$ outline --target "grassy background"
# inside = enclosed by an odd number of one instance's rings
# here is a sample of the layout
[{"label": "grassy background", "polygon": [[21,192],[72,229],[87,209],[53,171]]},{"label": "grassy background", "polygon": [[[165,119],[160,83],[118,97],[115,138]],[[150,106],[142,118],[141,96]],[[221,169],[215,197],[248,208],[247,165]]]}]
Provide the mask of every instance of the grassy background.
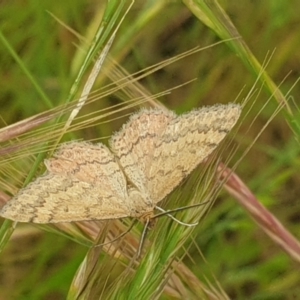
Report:
[{"label": "grassy background", "polygon": [[[0,88],[1,128],[64,103],[84,58],[85,48],[94,36],[105,7],[95,1],[81,1],[77,0],[58,3],[51,1],[17,1],[1,4],[0,23],[2,35],[0,53],[1,73]],[[216,285],[215,279],[232,299],[295,299],[300,292],[298,265],[262,232],[232,198],[223,192],[215,206],[201,223],[195,234],[196,241],[207,262],[203,260],[197,246],[191,249],[185,263],[199,279],[208,278]],[[1,254],[0,261],[0,299],[64,299],[77,269],[88,249],[61,236],[43,231],[31,225],[19,225]],[[215,33],[196,18],[186,6],[179,1],[160,1],[154,2],[136,1],[122,23],[109,54],[131,74],[154,64],[173,57],[198,45],[205,46],[220,41]],[[159,99],[163,104],[179,113],[204,105],[234,101],[238,95],[239,102],[252,87],[257,77],[225,43],[194,54],[171,64],[140,81],[153,95],[196,78],[196,80]],[[286,114],[280,113],[273,121],[238,167],[236,171],[260,200],[299,239],[299,179],[298,140],[287,124]],[[247,1],[240,4],[235,1],[219,1],[258,61],[262,63],[268,53],[276,49],[266,70],[275,83],[279,84],[290,71],[292,72],[280,87],[284,95],[299,77],[299,2],[292,1]],[[243,122],[235,139],[239,144],[239,153],[243,153],[258,133],[260,129],[270,118],[277,105],[275,98],[262,110],[269,97],[268,90],[263,88],[248,116]],[[117,120],[103,125],[76,131],[73,137],[91,139],[109,135],[120,127],[124,120]],[[22,185],[22,175],[28,172],[29,165],[15,163],[15,167],[10,174],[1,173],[1,180],[9,186],[4,192],[16,192]],[[98,101],[83,110],[85,114],[122,102],[124,95],[113,94]],[[4,42],[3,35],[42,90],[37,90]],[[299,83],[293,90],[292,110],[297,114]],[[84,42],[55,20],[47,11],[84,37]],[[97,89],[110,81],[103,79],[96,84]],[[251,122],[256,115],[256,120],[248,132]],[[172,298],[168,294],[165,299]]]}]

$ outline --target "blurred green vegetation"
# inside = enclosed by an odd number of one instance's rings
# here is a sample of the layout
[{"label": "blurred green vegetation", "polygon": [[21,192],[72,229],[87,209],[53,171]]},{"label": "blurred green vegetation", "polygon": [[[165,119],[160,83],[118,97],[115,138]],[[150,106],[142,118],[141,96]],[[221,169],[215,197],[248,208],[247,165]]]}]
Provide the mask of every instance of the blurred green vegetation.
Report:
[{"label": "blurred green vegetation", "polygon": [[[79,47],[83,51],[84,44],[78,38],[51,16],[49,12],[86,39],[87,43],[91,42],[105,7],[105,1],[55,1],[14,1],[0,4],[0,30],[45,95],[36,89],[4,43],[0,43],[0,100],[1,128],[64,103],[68,96],[81,62]],[[202,222],[195,240],[208,262],[204,262],[197,248],[192,248],[185,262],[199,278],[214,280],[213,275],[231,299],[296,299],[300,291],[299,266],[268,238],[230,196],[223,192],[217,203]],[[47,233],[27,224],[20,225],[0,257],[0,299],[65,299],[74,275],[86,252],[87,248],[52,233]],[[220,40],[215,33],[199,21],[181,1],[135,1],[120,27],[110,53],[130,74],[199,46],[207,46]],[[196,80],[159,99],[167,107],[179,113],[204,105],[233,102],[237,97],[240,102],[253,86],[257,77],[228,46],[224,43],[196,53],[171,64],[141,80],[142,85],[155,94],[194,79]],[[289,127],[285,113],[280,113],[271,123],[238,167],[236,171],[268,209],[299,239],[300,212],[299,142]],[[221,5],[260,64],[273,52],[266,70],[274,82],[279,85],[283,94],[287,93],[300,76],[300,46],[299,15],[300,5],[298,1],[219,1]],[[242,154],[272,115],[278,104],[275,99],[263,108],[270,95],[263,87],[248,115],[243,122],[236,139],[239,144],[238,154]],[[121,120],[76,133],[78,138],[92,139],[110,134],[121,126]],[[119,98],[111,96],[103,99],[90,108],[92,112],[120,102]],[[294,114],[298,114],[300,87],[298,83],[293,89],[290,104]],[[257,119],[249,130],[250,123],[258,113]]]}]

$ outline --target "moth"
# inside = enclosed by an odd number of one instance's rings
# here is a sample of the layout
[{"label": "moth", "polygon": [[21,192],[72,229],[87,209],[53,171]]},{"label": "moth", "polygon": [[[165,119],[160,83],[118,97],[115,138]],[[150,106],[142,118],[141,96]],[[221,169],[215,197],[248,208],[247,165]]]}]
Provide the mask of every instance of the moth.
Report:
[{"label": "moth", "polygon": [[155,109],[144,109],[132,115],[127,123],[109,139],[110,149],[101,143],[95,144],[87,142],[71,142],[61,144],[52,158],[45,160],[47,170],[45,174],[39,177],[24,188],[1,209],[0,216],[19,222],[49,223],[68,222],[88,220],[100,220],[130,217],[141,219],[150,219],[153,215],[158,203],[162,200],[199,164],[215,149],[237,122],[241,112],[241,106],[237,104],[227,104],[200,108],[179,116],[169,110]]}]

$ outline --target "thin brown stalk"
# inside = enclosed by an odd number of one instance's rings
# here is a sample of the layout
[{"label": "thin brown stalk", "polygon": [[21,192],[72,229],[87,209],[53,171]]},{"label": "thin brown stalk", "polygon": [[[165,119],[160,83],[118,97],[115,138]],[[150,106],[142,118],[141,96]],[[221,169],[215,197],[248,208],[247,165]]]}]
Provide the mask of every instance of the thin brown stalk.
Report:
[{"label": "thin brown stalk", "polygon": [[263,206],[251,191],[239,177],[236,173],[235,173],[229,168],[221,164],[219,167],[220,175],[221,180],[227,179],[226,180],[224,187],[231,195],[233,195],[240,205],[244,207],[253,219],[265,232],[273,241],[277,244],[292,258],[298,262],[300,262],[300,243],[282,224],[272,213]]}]

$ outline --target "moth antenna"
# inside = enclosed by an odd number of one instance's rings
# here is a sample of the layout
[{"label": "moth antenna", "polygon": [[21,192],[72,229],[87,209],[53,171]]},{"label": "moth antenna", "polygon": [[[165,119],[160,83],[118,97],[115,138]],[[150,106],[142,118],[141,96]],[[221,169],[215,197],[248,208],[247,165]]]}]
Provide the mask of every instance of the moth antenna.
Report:
[{"label": "moth antenna", "polygon": [[[161,211],[162,213],[156,215],[152,218],[156,218],[160,216],[166,215],[179,224],[184,226],[191,227],[198,225],[198,222],[194,223],[186,223],[181,221],[177,219],[169,213],[171,212],[175,212],[173,211],[166,211],[163,209],[157,206],[155,206],[156,209]],[[184,207],[185,209],[190,207]],[[181,209],[182,208],[178,209],[181,210]],[[177,211],[176,209],[175,211]]]}]

